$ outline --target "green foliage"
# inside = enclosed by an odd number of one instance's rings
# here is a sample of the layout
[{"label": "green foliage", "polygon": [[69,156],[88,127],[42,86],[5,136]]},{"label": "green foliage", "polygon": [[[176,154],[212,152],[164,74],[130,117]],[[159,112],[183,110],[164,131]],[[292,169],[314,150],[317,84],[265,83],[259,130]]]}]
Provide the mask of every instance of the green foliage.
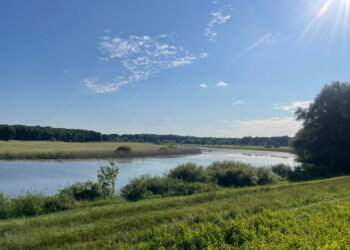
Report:
[{"label": "green foliage", "polygon": [[132,150],[130,146],[119,146],[116,151],[116,152],[123,153],[130,153]]},{"label": "green foliage", "polygon": [[78,182],[69,186],[65,187],[64,189],[60,190],[60,194],[69,196],[75,199],[76,200],[92,200],[97,199],[103,197],[103,194],[102,189],[100,184],[91,181],[87,181],[85,182]]},{"label": "green foliage", "polygon": [[168,148],[171,149],[177,148],[176,142],[174,141],[170,141],[167,145]]},{"label": "green foliage", "polygon": [[28,193],[25,195],[21,195],[15,198],[9,199],[4,193],[0,193],[0,219],[14,218],[26,216],[32,216],[45,214],[65,210],[73,207],[73,201],[70,197],[63,195],[56,195],[52,197],[41,195],[43,194],[34,194]]},{"label": "green foliage", "polygon": [[170,170],[169,174],[167,176],[171,178],[178,179],[182,180],[186,182],[205,182],[207,181],[207,177],[205,173],[204,168],[201,166],[197,166],[197,164],[193,163],[187,163],[179,165],[175,168]]},{"label": "green foliage", "polygon": [[98,176],[97,174],[99,184],[100,184],[102,190],[102,194],[104,198],[115,198],[115,183],[119,172],[119,168],[116,166],[114,161],[110,160],[109,162],[110,166],[101,166],[99,170],[98,171]]},{"label": "green foliage", "polygon": [[13,126],[5,125],[1,125],[0,128],[0,140],[4,140],[7,141],[15,138],[16,136],[16,131],[14,127]]},{"label": "green foliage", "polygon": [[287,165],[283,164],[278,164],[273,166],[272,167],[272,171],[276,174],[283,178],[287,178],[291,177],[293,171],[291,167]]},{"label": "green foliage", "polygon": [[180,223],[174,226],[165,226],[153,228],[138,238],[134,240],[133,244],[123,246],[127,248],[132,246],[137,249],[252,249],[347,249],[350,244],[349,232],[350,230],[350,202],[332,203],[322,203],[318,205],[294,211],[273,211],[261,208],[259,212],[255,214],[248,212],[243,212],[236,215],[234,219],[227,219],[227,215],[223,214],[209,222],[196,224],[192,226],[184,223]]},{"label": "green foliage", "polygon": [[297,134],[292,144],[297,155],[299,161],[303,163],[303,170],[314,176],[323,176],[345,174],[350,174],[350,153],[349,155],[350,147],[350,83],[333,82],[331,85],[326,85],[317,96],[312,104],[306,109],[299,109],[296,113],[297,119],[303,121],[303,128]]},{"label": "green foliage", "polygon": [[122,197],[126,199],[131,201],[135,201],[152,197],[157,196],[168,196],[191,195],[197,193],[208,192],[217,189],[216,185],[204,183],[187,183],[181,180],[172,178],[162,177],[152,177],[148,175],[144,175],[137,178],[132,179],[129,184],[128,184],[121,189],[121,193]]},{"label": "green foliage", "polygon": [[72,198],[73,197],[71,197],[67,195],[55,195],[55,196],[47,198],[44,203],[44,209],[45,213],[48,213],[62,211],[73,207],[74,202]]},{"label": "green foliage", "polygon": [[207,192],[218,189],[218,185],[224,187],[239,187],[261,185],[272,184],[277,182],[281,178],[273,172],[271,168],[262,167],[258,168],[243,163],[228,161],[216,162],[205,168],[194,163],[190,163],[182,164],[171,170],[168,174],[163,177],[153,177],[146,175],[132,179],[129,184],[121,189],[121,196],[130,201],[135,201],[152,197],[156,195],[163,196],[170,196],[189,195],[203,192]]}]

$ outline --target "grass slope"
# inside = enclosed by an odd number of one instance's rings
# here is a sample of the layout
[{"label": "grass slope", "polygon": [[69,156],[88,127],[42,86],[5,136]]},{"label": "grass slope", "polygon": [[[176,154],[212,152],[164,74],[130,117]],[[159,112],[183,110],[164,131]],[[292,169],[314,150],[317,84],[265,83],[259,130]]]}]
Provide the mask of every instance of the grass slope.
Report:
[{"label": "grass slope", "polygon": [[[153,249],[160,246],[164,246],[168,248],[193,247],[193,241],[202,246],[210,243],[212,247],[224,249],[234,245],[243,248],[252,248],[254,242],[261,242],[267,246],[271,245],[277,249],[291,247],[298,242],[296,246],[302,247],[308,242],[324,247],[339,246],[349,246],[350,218],[350,177],[341,177],[324,180],[235,189],[226,189],[221,191],[184,197],[175,197],[146,200],[133,203],[122,201],[102,201],[83,204],[80,208],[52,214],[30,218],[14,219],[0,221],[0,249],[65,249],[128,248]],[[234,228],[242,230],[241,234],[231,232],[233,222]],[[230,238],[230,231],[232,236],[244,235],[240,238]],[[214,242],[214,238],[224,241]],[[318,239],[317,233],[324,236]],[[256,230],[251,233],[252,228]],[[229,243],[226,242],[226,235]]]}]

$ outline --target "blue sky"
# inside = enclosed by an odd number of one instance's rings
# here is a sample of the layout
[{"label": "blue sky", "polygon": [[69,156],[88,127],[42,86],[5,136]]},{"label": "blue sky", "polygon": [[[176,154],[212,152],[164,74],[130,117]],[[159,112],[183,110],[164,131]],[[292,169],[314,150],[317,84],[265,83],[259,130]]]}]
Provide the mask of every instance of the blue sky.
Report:
[{"label": "blue sky", "polygon": [[348,22],[349,0],[261,0],[257,1],[235,0],[178,0],[90,1],[86,0],[32,1],[5,0],[0,2],[0,123],[36,125],[47,125],[57,127],[92,129],[106,133],[148,133],[227,137],[293,135],[301,125],[294,120],[293,110],[307,106],[324,85],[334,80],[346,81],[350,79],[350,19]]}]

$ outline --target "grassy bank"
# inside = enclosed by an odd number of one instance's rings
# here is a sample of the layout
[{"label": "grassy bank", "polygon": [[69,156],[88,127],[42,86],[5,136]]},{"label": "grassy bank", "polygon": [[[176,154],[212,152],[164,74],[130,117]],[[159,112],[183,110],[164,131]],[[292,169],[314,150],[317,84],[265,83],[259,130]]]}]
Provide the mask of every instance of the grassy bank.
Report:
[{"label": "grassy bank", "polygon": [[[119,157],[138,157],[159,156],[174,155],[200,153],[200,151],[192,147],[188,147],[169,149],[164,149],[164,145],[159,145],[148,143],[119,143],[107,142],[85,143],[63,142],[35,141],[0,141],[0,159],[4,160],[23,159],[101,159]],[[121,146],[126,146],[131,148],[131,152],[127,154],[115,153],[115,150]]]},{"label": "grassy bank", "polygon": [[198,146],[212,148],[216,148],[235,149],[251,150],[266,151],[271,151],[282,152],[286,152],[293,153],[293,149],[291,147],[287,146],[282,146],[277,148],[273,147],[258,146],[246,145],[196,145]]},{"label": "grassy bank", "polygon": [[154,249],[158,247],[174,248],[207,247],[226,249],[232,246],[239,248],[270,247],[277,249],[305,247],[345,248],[349,247],[350,217],[350,177],[340,177],[325,180],[271,185],[261,187],[231,188],[218,191],[184,197],[174,197],[144,200],[137,202],[115,201],[102,201],[85,203],[80,207],[71,210],[29,218],[2,220],[0,224],[0,249],[94,249],[98,248],[109,249],[113,248]]}]

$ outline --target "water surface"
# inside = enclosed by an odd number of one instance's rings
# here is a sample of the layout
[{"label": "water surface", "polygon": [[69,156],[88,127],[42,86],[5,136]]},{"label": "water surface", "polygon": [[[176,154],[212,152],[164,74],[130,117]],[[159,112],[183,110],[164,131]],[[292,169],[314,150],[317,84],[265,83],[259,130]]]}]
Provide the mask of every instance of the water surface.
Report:
[{"label": "water surface", "polygon": [[[63,188],[78,181],[96,180],[96,174],[99,166],[108,164],[105,160],[72,160],[68,161],[0,161],[0,190],[12,197],[27,192],[43,192],[50,195],[56,194],[58,190]],[[130,179],[146,174],[153,176],[160,176],[171,169],[182,163],[193,162],[203,165],[208,165],[215,161],[233,160],[251,164],[255,166],[267,166],[282,163],[293,166],[297,165],[295,161],[295,155],[290,153],[266,151],[240,150],[234,149],[210,149],[202,148],[202,154],[176,157],[148,158],[124,160],[116,160],[118,166],[120,170],[116,184],[118,189],[127,184]]]}]

